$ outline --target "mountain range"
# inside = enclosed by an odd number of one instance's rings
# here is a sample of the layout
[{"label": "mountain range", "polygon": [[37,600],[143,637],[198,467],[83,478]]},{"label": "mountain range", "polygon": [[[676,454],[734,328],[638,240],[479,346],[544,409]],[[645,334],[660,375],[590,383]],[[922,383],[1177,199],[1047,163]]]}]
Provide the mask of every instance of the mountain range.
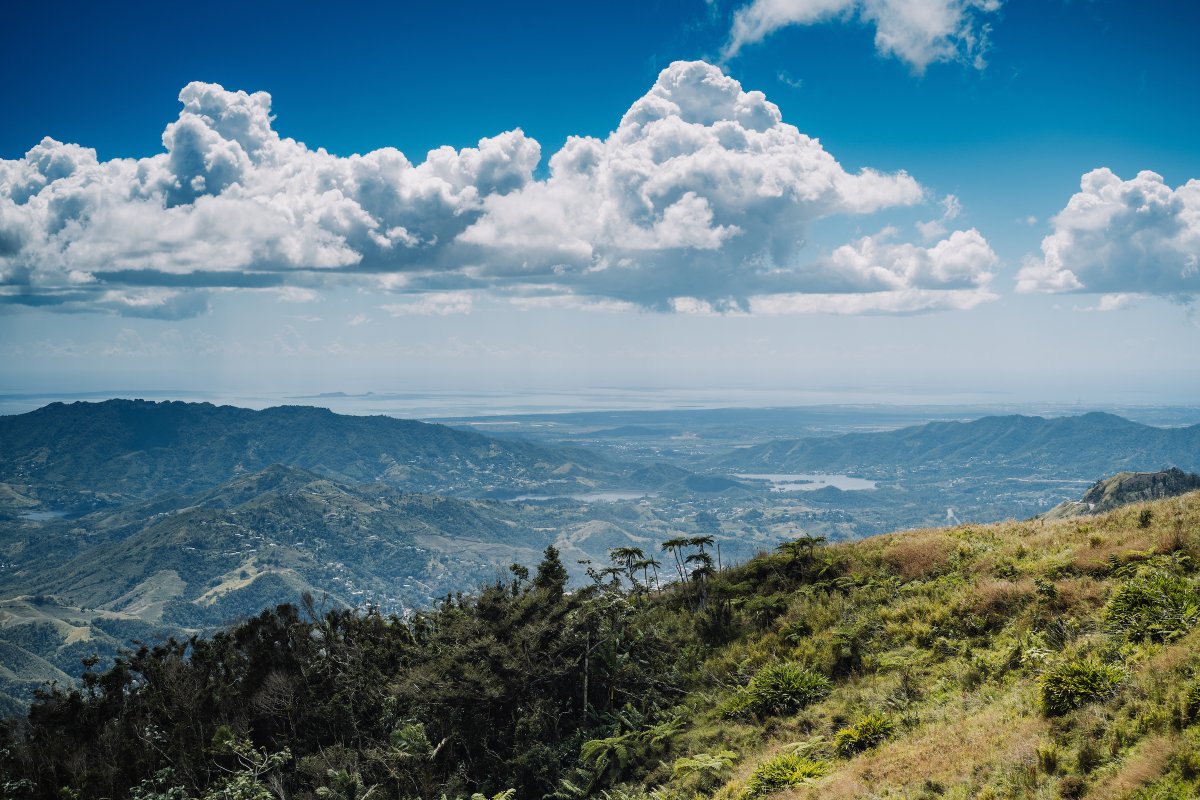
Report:
[{"label": "mountain range", "polygon": [[841,472],[870,477],[894,477],[905,473],[991,475],[1016,472],[1053,474],[1061,478],[1084,476],[1091,479],[1121,471],[1151,471],[1171,466],[1192,470],[1200,468],[1200,425],[1177,428],[1161,428],[1140,424],[1112,414],[1094,412],[1077,416],[1049,418],[1018,415],[984,417],[970,422],[936,422],[889,431],[776,441],[737,450],[714,461],[715,465],[726,469],[769,472]]},{"label": "mountain range", "polygon": [[114,400],[98,403],[55,403],[26,414],[0,417],[0,503],[25,498],[75,512],[168,493],[183,494],[210,489],[234,477],[283,463],[346,483],[381,482],[411,490],[470,495],[501,487],[516,491],[585,489],[613,482],[621,469],[610,460],[581,449],[547,448],[516,440],[501,440],[445,426],[382,416],[346,416],[316,407],[282,406],[259,411],[201,403]]}]

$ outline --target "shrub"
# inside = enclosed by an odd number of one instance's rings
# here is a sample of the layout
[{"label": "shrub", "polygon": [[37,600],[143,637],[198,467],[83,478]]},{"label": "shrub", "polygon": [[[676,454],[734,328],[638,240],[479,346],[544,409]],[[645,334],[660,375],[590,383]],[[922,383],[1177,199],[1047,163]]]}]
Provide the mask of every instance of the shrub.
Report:
[{"label": "shrub", "polygon": [[1045,712],[1050,715],[1061,715],[1088,703],[1107,699],[1113,695],[1125,676],[1124,670],[1117,666],[1098,662],[1091,659],[1077,659],[1060,663],[1043,675],[1041,682],[1041,701]]},{"label": "shrub", "polygon": [[785,753],[776,756],[757,767],[749,779],[747,787],[747,797],[762,797],[786,788],[800,785],[823,776],[829,771],[825,762],[811,760],[798,755]]},{"label": "shrub", "polygon": [[734,694],[720,703],[718,706],[718,710],[721,716],[727,719],[733,719],[746,716],[751,713],[751,699],[745,688],[739,690]]},{"label": "shrub", "polygon": [[673,764],[673,778],[698,791],[710,791],[722,782],[731,774],[733,765],[737,758],[736,754],[729,750],[722,750],[715,753],[700,753],[693,756],[679,758]]},{"label": "shrub", "polygon": [[779,662],[765,667],[758,672],[742,692],[745,698],[745,710],[758,715],[778,715],[794,713],[829,694],[831,684],[827,678],[806,668],[797,662]]},{"label": "shrub", "polygon": [[941,537],[914,538],[910,536],[895,540],[891,547],[884,553],[883,558],[896,574],[906,580],[912,580],[928,577],[941,569],[950,559],[952,555],[948,541]]},{"label": "shrub", "polygon": [[735,718],[751,714],[761,716],[791,714],[828,695],[830,688],[829,680],[796,662],[777,662],[761,669],[751,680],[749,684],[720,705],[720,713],[727,718]]},{"label": "shrub", "polygon": [[1059,796],[1065,800],[1077,800],[1085,795],[1088,787],[1086,780],[1078,776],[1065,776],[1060,781],[1058,786]]},{"label": "shrub", "polygon": [[871,714],[862,718],[855,724],[839,731],[835,736],[834,747],[835,751],[839,756],[848,758],[857,753],[875,746],[879,744],[894,733],[895,726],[893,721],[890,717],[880,714]]},{"label": "shrub", "polygon": [[1158,642],[1169,641],[1183,634],[1200,620],[1200,597],[1190,582],[1181,577],[1165,573],[1151,573],[1134,578],[1122,585],[1114,594],[1105,610],[1105,617],[1109,624],[1136,641],[1147,639]]},{"label": "shrub", "polygon": [[1057,745],[1052,744],[1042,745],[1036,748],[1036,755],[1039,769],[1046,774],[1053,774],[1057,772],[1060,764],[1061,754]]},{"label": "shrub", "polygon": [[1200,720],[1200,680],[1190,684],[1187,689],[1185,699],[1185,711],[1187,722],[1191,723]]}]

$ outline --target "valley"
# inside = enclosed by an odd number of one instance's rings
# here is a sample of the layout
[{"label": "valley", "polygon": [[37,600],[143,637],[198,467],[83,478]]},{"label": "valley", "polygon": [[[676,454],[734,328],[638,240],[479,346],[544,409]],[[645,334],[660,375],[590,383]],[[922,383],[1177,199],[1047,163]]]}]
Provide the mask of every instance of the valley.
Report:
[{"label": "valley", "polygon": [[1025,519],[1077,498],[1097,480],[1120,470],[1200,469],[1200,426],[1154,427],[1100,412],[1071,417],[1004,416],[919,422],[939,409],[736,409],[586,413],[423,422],[335,414],[319,408],[281,407],[257,411],[205,404],[115,401],[53,405],[0,420],[0,639],[9,654],[0,681],[8,706],[19,707],[42,682],[77,675],[80,659],[97,654],[104,664],[129,643],[200,634],[308,593],[325,608],[374,608],[403,618],[452,594],[504,580],[509,563],[533,565],[548,544],[557,547],[574,584],[609,563],[610,550],[631,547],[663,562],[662,541],[682,536],[712,536],[718,568],[738,563],[800,536],[846,541],[901,528]]}]

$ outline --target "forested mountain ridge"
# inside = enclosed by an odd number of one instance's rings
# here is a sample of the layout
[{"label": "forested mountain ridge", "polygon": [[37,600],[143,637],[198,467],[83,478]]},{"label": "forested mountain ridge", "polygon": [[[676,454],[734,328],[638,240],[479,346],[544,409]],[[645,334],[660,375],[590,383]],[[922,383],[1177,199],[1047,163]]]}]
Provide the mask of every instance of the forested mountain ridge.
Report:
[{"label": "forested mountain ridge", "polygon": [[[1187,800],[1200,789],[1200,492],[1078,520],[1014,522],[905,532],[829,546],[805,536],[733,569],[715,570],[708,537],[676,537],[655,554],[622,547],[580,590],[566,592],[566,570],[551,547],[533,575],[525,569],[407,619],[286,605],[209,639],[144,648],[105,672],[87,674],[81,688],[43,693],[25,721],[8,726],[0,750],[5,790],[13,798],[306,798],[488,796],[512,789],[521,798],[656,800],[756,800],[782,791],[801,798],[909,797],[914,798],[1128,797],[1137,800]],[[683,578],[660,589],[655,572]]]},{"label": "forested mountain ridge", "polygon": [[273,464],[296,466],[344,483],[383,482],[411,490],[477,495],[498,486],[520,491],[550,486],[589,488],[621,471],[605,458],[580,449],[547,448],[516,440],[502,440],[434,424],[382,416],[346,416],[316,407],[280,406],[260,411],[201,403],[111,400],[97,403],[55,403],[25,414],[0,417],[0,483],[19,493],[33,492],[46,506],[79,508],[151,497],[162,493],[185,494],[211,488],[239,475],[259,471]]},{"label": "forested mountain ridge", "polygon": [[155,641],[170,635],[180,636],[236,620],[310,591],[334,608],[373,604],[389,611],[428,606],[446,593],[485,581],[495,575],[498,556],[533,562],[554,535],[529,530],[515,506],[401,491],[383,484],[348,486],[297,468],[276,465],[195,496],[156,500],[93,513],[79,520],[13,527],[0,542],[4,559],[0,580],[0,645],[9,648],[0,677],[0,692],[10,695],[10,706],[28,698],[30,689],[49,677],[63,681],[84,655],[101,654],[106,662],[132,639]]},{"label": "forested mountain ridge", "polygon": [[750,471],[799,472],[846,472],[868,476],[893,476],[899,473],[934,473],[951,475],[968,471],[978,474],[1015,471],[1056,473],[1061,477],[1108,475],[1122,470],[1145,471],[1174,466],[1187,470],[1200,469],[1200,425],[1180,428],[1160,428],[1136,423],[1113,414],[1094,412],[1077,416],[1048,418],[1019,415],[985,417],[969,422],[936,422],[889,431],[776,441],[739,450],[716,461],[721,467]]}]

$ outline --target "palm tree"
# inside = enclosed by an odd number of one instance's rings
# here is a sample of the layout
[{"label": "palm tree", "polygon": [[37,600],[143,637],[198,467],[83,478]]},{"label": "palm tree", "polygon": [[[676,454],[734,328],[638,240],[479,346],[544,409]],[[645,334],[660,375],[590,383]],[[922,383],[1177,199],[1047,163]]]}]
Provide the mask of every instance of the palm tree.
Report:
[{"label": "palm tree", "polygon": [[788,555],[794,559],[799,559],[802,554],[809,563],[815,559],[815,547],[824,543],[828,540],[823,536],[813,536],[806,533],[793,540],[782,543],[777,546],[777,550]]},{"label": "palm tree", "polygon": [[714,571],[714,562],[712,556],[702,551],[702,552],[690,554],[686,557],[685,562],[690,565],[695,564],[699,565],[692,570],[691,574],[695,580],[698,575],[702,579],[711,575]]},{"label": "palm tree", "polygon": [[687,537],[676,537],[662,542],[662,550],[671,552],[675,559],[679,576],[682,583],[686,583],[686,577],[684,573],[682,560],[680,554],[683,548],[691,546],[691,539]]},{"label": "palm tree", "polygon": [[662,564],[654,558],[644,558],[632,564],[634,569],[642,569],[644,581],[648,587],[650,584],[647,570],[653,570],[655,588],[660,588],[658,576],[658,569]]},{"label": "palm tree", "polygon": [[638,547],[627,547],[612,548],[609,552],[610,559],[614,564],[623,563],[629,578],[632,586],[637,583],[634,578],[635,562],[644,559],[645,555],[642,549]]},{"label": "palm tree", "polygon": [[325,800],[368,800],[376,791],[380,787],[376,786],[366,787],[359,773],[340,769],[330,769],[326,772],[331,785],[317,788],[316,796]]}]

